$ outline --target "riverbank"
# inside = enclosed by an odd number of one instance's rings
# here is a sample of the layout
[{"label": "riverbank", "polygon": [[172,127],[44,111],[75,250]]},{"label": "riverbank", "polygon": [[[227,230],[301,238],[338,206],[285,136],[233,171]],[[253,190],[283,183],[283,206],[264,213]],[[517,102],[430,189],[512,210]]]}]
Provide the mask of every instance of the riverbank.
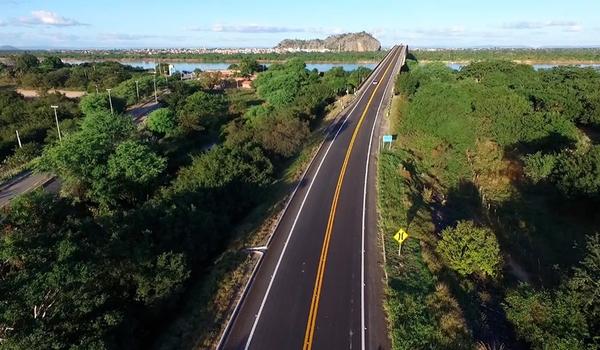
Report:
[{"label": "riverbank", "polygon": [[[527,60],[509,59],[510,61],[521,64],[536,65],[551,65],[558,66],[581,65],[600,65],[600,60]],[[474,62],[486,61],[489,59],[457,60],[440,60],[429,59],[425,60],[419,60],[419,63],[429,63],[440,62],[449,65],[455,64],[462,65],[467,65]],[[503,58],[498,58],[501,60]]]},{"label": "riverbank", "polygon": [[[152,62],[173,63],[177,63],[181,62],[186,63],[222,63],[233,64],[241,62],[241,59],[226,59],[218,60],[198,58],[159,58],[147,56],[139,57],[117,58],[107,58],[83,57],[65,57],[59,56],[65,64],[74,62],[78,63],[83,61],[96,62],[107,62],[111,61],[115,62],[124,63],[135,61]],[[350,64],[348,63],[357,64],[376,64],[380,61],[373,59],[371,60],[358,60],[354,61],[334,60],[331,61],[327,60],[306,60],[305,64]],[[268,60],[264,60],[258,59],[257,62],[263,64],[283,63],[288,59]]]}]

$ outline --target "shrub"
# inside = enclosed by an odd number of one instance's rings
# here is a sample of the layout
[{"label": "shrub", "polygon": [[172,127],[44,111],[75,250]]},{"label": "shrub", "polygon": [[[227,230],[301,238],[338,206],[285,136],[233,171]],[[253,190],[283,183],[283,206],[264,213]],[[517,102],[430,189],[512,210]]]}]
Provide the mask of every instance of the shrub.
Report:
[{"label": "shrub", "polygon": [[166,108],[161,108],[156,110],[149,114],[146,124],[149,130],[155,133],[162,134],[169,134],[174,130],[176,126],[176,122],[175,117],[173,113],[170,109]]},{"label": "shrub", "polygon": [[500,254],[500,249],[494,233],[489,229],[481,227],[477,227],[472,221],[461,221],[453,228],[446,228],[442,233],[442,238],[438,244],[437,251],[452,269],[456,270],[460,275],[468,275],[474,273],[479,273],[485,276],[497,277],[502,260]]}]

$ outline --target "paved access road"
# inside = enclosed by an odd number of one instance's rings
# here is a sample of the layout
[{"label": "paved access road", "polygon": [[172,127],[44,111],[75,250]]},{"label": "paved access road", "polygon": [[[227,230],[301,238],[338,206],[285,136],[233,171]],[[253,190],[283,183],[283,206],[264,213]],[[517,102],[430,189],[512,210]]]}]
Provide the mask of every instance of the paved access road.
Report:
[{"label": "paved access road", "polygon": [[375,187],[375,155],[378,144],[378,111],[390,95],[394,78],[406,56],[406,48],[401,46],[393,48],[376,69],[360,92],[354,105],[333,127],[297,188],[277,228],[260,265],[221,345],[222,349],[385,349],[390,348],[382,303],[382,273],[379,263],[381,251],[377,246]]},{"label": "paved access road", "polygon": [[[9,203],[11,199],[21,194],[25,193],[42,186],[52,189],[58,189],[57,180],[49,174],[35,174],[30,171],[27,171],[1,185],[0,186],[0,207],[2,207]],[[150,112],[160,107],[160,104],[153,101],[152,102],[135,105],[129,108],[127,112],[133,119],[136,123],[141,123]]]}]

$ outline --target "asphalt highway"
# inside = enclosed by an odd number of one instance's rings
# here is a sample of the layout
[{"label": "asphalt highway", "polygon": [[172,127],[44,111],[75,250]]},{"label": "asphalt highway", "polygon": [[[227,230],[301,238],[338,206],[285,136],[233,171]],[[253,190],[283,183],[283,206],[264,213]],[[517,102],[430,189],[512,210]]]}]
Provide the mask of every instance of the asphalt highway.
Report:
[{"label": "asphalt highway", "polygon": [[368,79],[353,105],[342,115],[332,128],[294,193],[287,207],[249,287],[227,331],[220,347],[226,349],[390,349],[382,303],[383,284],[376,225],[375,160],[379,137],[378,130],[382,110],[389,98],[395,76],[406,57],[406,47],[398,46],[391,50]]}]

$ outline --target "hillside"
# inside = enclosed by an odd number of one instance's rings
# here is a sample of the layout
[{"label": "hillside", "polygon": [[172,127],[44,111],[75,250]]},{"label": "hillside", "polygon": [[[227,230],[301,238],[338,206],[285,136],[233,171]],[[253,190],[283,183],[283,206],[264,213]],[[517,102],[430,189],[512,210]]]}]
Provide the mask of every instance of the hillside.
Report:
[{"label": "hillside", "polygon": [[297,39],[286,39],[280,42],[275,48],[278,49],[296,50],[317,51],[325,50],[336,51],[351,51],[355,52],[376,51],[380,50],[381,46],[380,42],[370,34],[365,32],[361,32],[359,33],[349,33],[334,35],[328,37],[324,39],[301,40]]},{"label": "hillside", "polygon": [[21,51],[17,48],[12,46],[6,45],[0,45],[0,51]]}]

